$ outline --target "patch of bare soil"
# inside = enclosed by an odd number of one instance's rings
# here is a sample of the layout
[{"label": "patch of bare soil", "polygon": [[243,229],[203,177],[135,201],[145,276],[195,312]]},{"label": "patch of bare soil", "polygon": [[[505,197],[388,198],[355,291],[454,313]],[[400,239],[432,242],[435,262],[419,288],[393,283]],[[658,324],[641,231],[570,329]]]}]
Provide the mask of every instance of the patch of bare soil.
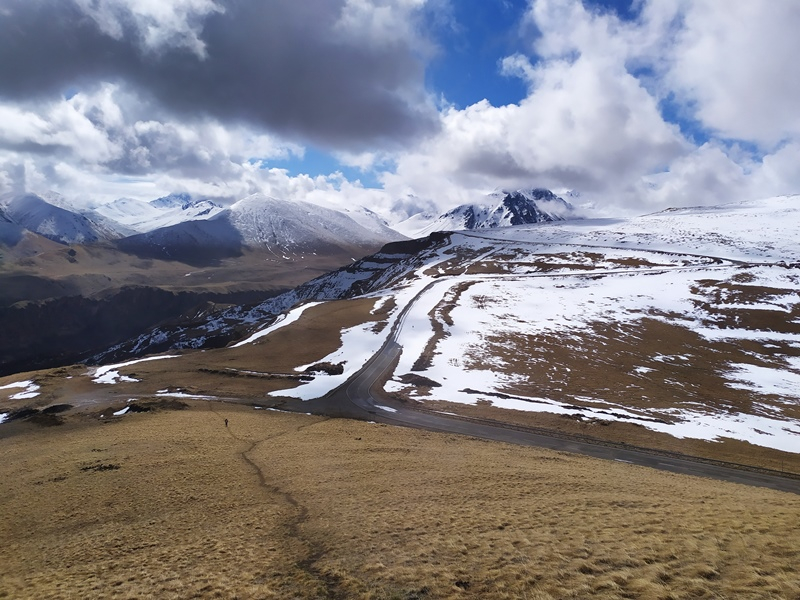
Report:
[{"label": "patch of bare soil", "polygon": [[365,598],[539,598],[793,598],[800,595],[800,499],[793,495],[678,475],[567,454],[379,425],[254,410],[237,405],[191,402],[188,410],[124,415],[110,425],[78,419],[56,429],[34,429],[0,441],[3,515],[0,525],[0,597],[17,598]]}]

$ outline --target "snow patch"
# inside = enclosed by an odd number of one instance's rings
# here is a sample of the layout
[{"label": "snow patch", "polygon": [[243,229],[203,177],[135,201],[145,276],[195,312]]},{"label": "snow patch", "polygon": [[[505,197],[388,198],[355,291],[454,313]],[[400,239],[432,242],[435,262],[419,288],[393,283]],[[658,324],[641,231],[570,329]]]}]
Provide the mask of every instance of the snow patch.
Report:
[{"label": "snow patch", "polygon": [[[385,332],[381,335],[373,331],[374,323],[370,322],[365,324],[342,330],[342,342],[340,348],[317,362],[345,363],[345,368],[343,374],[316,377],[313,381],[302,384],[295,388],[286,390],[277,390],[269,393],[270,396],[286,396],[309,400],[323,396],[345,382],[362,367],[380,349],[386,336]],[[295,370],[301,371],[311,365],[302,365]]]},{"label": "snow patch", "polygon": [[298,307],[286,314],[280,315],[272,324],[247,338],[233,345],[232,348],[237,348],[255,342],[255,341],[268,335],[276,330],[296,322],[306,310],[321,303],[319,302],[311,302]]},{"label": "snow patch", "polygon": [[157,392],[156,396],[163,397],[169,397],[189,399],[212,400],[217,399],[217,396],[212,396],[192,394],[187,393],[183,392],[173,392],[164,391],[160,392]]},{"label": "snow patch", "polygon": [[0,387],[0,390],[15,389],[23,389],[23,391],[14,394],[8,397],[12,400],[16,400],[31,399],[37,397],[39,393],[40,386],[29,380],[12,383]]},{"label": "snow patch", "polygon": [[0,390],[12,389],[19,388],[26,388],[34,383],[32,381],[26,380],[27,381],[17,382],[13,383],[2,386],[0,386]]},{"label": "snow patch", "polygon": [[730,388],[747,390],[761,394],[771,394],[800,399],[800,374],[789,370],[758,366],[750,364],[731,364],[732,369],[727,375],[732,381],[727,384]]},{"label": "snow patch", "polygon": [[91,374],[94,383],[109,384],[116,384],[122,382],[136,382],[140,380],[119,374],[119,369],[139,363],[174,358],[180,355],[163,355],[134,360],[116,364],[99,367],[95,369]]}]

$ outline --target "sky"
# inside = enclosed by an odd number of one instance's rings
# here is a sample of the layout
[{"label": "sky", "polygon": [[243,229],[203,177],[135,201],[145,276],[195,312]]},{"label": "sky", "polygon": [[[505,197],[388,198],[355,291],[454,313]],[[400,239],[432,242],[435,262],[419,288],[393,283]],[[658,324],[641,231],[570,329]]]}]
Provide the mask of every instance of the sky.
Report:
[{"label": "sky", "polygon": [[577,194],[575,201],[587,214],[646,213],[672,206],[708,205],[800,192],[800,36],[800,4],[795,0],[283,0],[0,0],[0,195],[55,191],[76,204],[92,206],[123,197],[150,200],[176,191],[231,202],[253,193],[332,206],[365,205],[395,223],[421,210],[435,212],[473,201],[498,188],[544,187]]}]

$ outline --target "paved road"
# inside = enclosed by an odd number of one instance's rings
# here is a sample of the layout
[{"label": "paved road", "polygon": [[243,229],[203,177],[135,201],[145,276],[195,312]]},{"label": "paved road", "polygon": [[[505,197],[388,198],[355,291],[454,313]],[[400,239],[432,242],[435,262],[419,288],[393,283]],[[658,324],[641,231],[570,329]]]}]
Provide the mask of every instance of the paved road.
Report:
[{"label": "paved road", "polygon": [[611,444],[589,442],[556,433],[552,435],[524,428],[490,421],[455,417],[415,409],[410,406],[389,399],[382,389],[403,347],[396,342],[406,316],[418,299],[438,281],[424,287],[401,312],[385,344],[365,365],[362,369],[342,385],[323,397],[312,401],[290,401],[285,405],[287,409],[326,415],[367,420],[434,431],[460,434],[484,439],[570,452],[678,473],[698,476],[800,494],[800,479],[781,476],[775,472],[765,472],[740,469],[718,462],[672,456],[655,451],[627,448]]}]

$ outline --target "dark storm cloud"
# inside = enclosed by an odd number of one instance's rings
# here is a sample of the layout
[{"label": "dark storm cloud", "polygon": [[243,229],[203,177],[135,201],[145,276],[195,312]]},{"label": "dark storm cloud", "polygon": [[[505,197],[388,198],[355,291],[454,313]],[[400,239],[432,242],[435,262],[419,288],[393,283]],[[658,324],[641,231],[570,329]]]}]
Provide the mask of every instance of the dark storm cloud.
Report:
[{"label": "dark storm cloud", "polygon": [[68,0],[8,0],[5,11],[0,11],[0,96],[19,101],[60,94],[102,81],[122,82],[134,87],[141,96],[149,96],[169,112],[180,115],[208,115],[222,120],[247,121],[286,137],[331,148],[353,150],[396,145],[436,131],[436,112],[424,99],[424,65],[410,42],[399,37],[378,44],[368,42],[369,36],[343,36],[333,30],[343,3],[329,0],[229,0],[220,3],[225,9],[205,16],[198,35],[205,45],[205,58],[184,46],[163,44],[154,49],[146,47],[132,17],[121,21],[121,36],[106,35],[93,19]]}]

